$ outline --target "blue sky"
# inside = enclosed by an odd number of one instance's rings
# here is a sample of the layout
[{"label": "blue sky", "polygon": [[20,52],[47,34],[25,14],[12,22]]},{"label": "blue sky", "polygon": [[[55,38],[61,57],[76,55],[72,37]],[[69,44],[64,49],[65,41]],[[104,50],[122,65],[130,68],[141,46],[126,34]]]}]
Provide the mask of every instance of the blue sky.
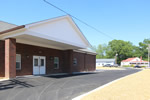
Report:
[{"label": "blue sky", "polygon": [[[138,45],[138,43],[143,41],[146,38],[150,38],[150,0],[46,0],[48,1],[80,19],[91,25],[115,39],[125,40],[126,41],[131,41],[134,45]],[[30,23],[38,21],[55,17],[65,15],[65,14],[58,10],[52,7],[41,0],[1,0],[0,3],[0,20],[4,21],[18,25],[21,25]],[[95,45],[107,43],[112,40],[112,39],[99,33],[96,31],[86,26],[78,21],[74,19],[76,23],[80,28],[83,33],[92,45]]]}]

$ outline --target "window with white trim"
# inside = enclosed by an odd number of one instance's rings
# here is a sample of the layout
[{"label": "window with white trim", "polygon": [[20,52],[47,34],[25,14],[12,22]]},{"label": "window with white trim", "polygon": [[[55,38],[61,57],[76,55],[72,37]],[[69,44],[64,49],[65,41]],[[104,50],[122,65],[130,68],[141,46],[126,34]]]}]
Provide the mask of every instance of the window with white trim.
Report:
[{"label": "window with white trim", "polygon": [[77,58],[74,58],[73,61],[73,65],[76,66],[77,64]]},{"label": "window with white trim", "polygon": [[16,54],[16,70],[21,70],[21,54]]},{"label": "window with white trim", "polygon": [[59,69],[59,57],[54,57],[54,69]]}]

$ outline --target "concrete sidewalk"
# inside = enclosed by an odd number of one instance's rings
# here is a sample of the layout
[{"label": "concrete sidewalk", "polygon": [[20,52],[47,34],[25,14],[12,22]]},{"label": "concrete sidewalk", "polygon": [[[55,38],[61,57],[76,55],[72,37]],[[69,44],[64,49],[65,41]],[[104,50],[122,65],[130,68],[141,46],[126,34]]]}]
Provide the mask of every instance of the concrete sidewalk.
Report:
[{"label": "concrete sidewalk", "polygon": [[4,77],[0,77],[0,83],[2,81],[9,80],[9,79]]},{"label": "concrete sidewalk", "polygon": [[150,100],[150,69],[146,69],[144,70],[128,76],[117,81],[103,88],[97,90],[82,98],[80,99],[83,100]]}]

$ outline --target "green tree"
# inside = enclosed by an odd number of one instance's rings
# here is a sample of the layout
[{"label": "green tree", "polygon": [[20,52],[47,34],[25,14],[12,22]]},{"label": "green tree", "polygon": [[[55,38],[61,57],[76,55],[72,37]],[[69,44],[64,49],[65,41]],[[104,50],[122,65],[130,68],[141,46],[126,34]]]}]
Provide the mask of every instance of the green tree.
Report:
[{"label": "green tree", "polygon": [[91,49],[97,53],[96,58],[96,59],[105,58],[106,58],[106,54],[107,46],[106,44],[99,44],[96,48],[96,46],[91,47],[93,48]]},{"label": "green tree", "polygon": [[139,57],[143,56],[143,54],[142,49],[138,46],[133,46],[133,57]]},{"label": "green tree", "polygon": [[108,45],[104,44],[100,44],[96,47],[97,46],[93,46],[92,50],[96,52],[97,54],[96,58],[98,59],[103,58],[115,58],[115,55],[118,54],[117,57],[117,62],[120,64],[121,61],[130,57],[138,57],[142,56],[145,61],[145,59],[147,60],[148,56],[148,52],[147,48],[149,43],[150,45],[150,38],[148,39],[144,39],[142,43],[141,41],[139,44],[139,46],[136,46],[132,45],[132,43],[128,41],[118,40],[114,40],[110,41]]},{"label": "green tree", "polygon": [[142,43],[141,41],[139,44],[139,48],[141,52],[141,57],[142,55],[143,59],[147,59],[148,57],[148,51],[147,48],[149,43],[150,45],[150,38],[148,39],[144,39]]},{"label": "green tree", "polygon": [[106,56],[109,58],[114,58],[117,53],[117,63],[121,64],[120,63],[121,61],[129,57],[132,57],[133,51],[133,46],[131,42],[120,40],[113,40],[109,42],[107,51],[106,52]]}]

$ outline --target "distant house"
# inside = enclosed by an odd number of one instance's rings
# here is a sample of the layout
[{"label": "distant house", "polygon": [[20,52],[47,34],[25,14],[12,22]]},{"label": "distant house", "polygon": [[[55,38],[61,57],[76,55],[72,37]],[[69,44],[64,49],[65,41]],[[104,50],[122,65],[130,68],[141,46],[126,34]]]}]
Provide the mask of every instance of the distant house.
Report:
[{"label": "distant house", "polygon": [[133,65],[136,66],[134,65],[144,66],[148,66],[148,61],[146,61],[142,60],[142,56],[141,58],[135,57],[133,58],[129,58],[125,60],[121,61],[121,66],[128,66],[126,65],[130,66]]},{"label": "distant house", "polygon": [[107,64],[113,65],[114,63],[115,65],[115,59],[96,59],[96,66],[103,66]]}]

